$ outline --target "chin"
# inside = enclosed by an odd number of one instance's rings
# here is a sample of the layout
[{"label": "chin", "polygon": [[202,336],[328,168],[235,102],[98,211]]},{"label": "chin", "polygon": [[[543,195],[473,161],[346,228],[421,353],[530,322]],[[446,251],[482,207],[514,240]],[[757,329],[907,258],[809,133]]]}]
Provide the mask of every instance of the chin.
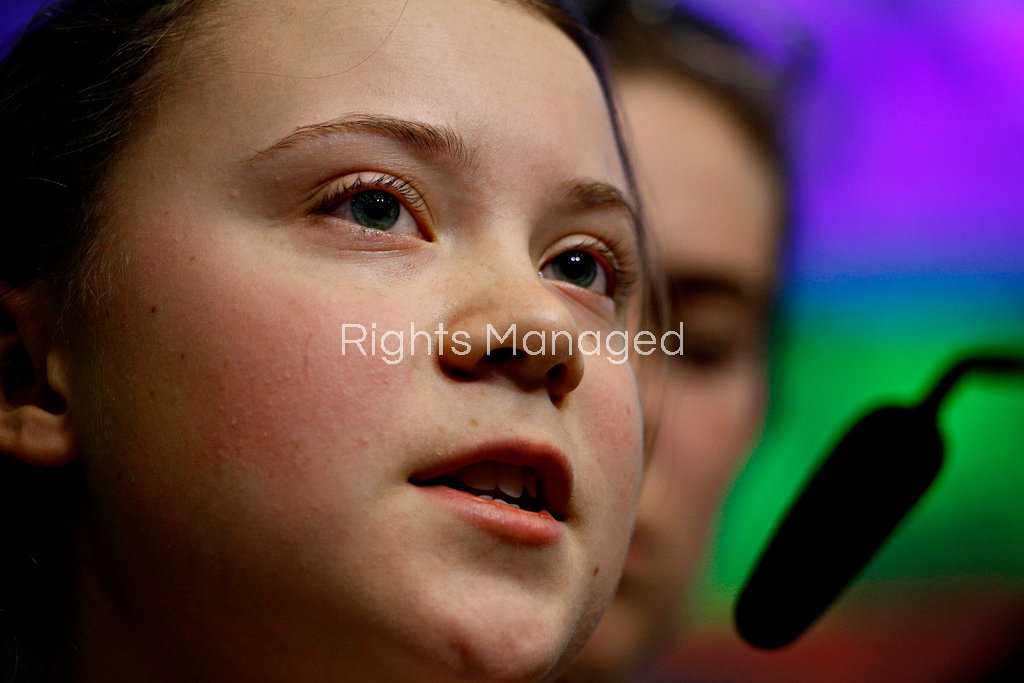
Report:
[{"label": "chin", "polygon": [[529,615],[523,614],[510,618],[495,617],[473,624],[464,632],[449,640],[449,669],[457,674],[458,680],[519,681],[547,680],[566,658],[570,644],[574,643],[576,630],[572,628],[569,616],[556,620],[547,615],[531,619]]},{"label": "chin", "polygon": [[568,665],[584,645],[599,617],[599,606],[591,602],[563,598],[555,600],[532,600],[513,595],[499,596],[499,589],[489,597],[469,590],[462,601],[447,600],[454,608],[444,616],[434,614],[435,629],[423,625],[416,646],[425,669],[413,679],[436,681],[490,681],[509,682],[554,680]]}]

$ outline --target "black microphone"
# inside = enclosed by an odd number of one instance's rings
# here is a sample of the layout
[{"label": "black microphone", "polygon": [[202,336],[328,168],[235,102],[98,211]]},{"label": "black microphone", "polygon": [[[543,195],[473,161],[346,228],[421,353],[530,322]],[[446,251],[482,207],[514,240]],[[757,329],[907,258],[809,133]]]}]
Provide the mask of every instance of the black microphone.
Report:
[{"label": "black microphone", "polygon": [[741,636],[752,646],[771,650],[788,644],[802,634],[828,608],[868,562],[889,535],[934,481],[944,458],[944,444],[937,426],[938,411],[945,397],[963,376],[971,372],[1024,373],[1024,359],[1001,355],[972,355],[952,364],[918,406],[883,406],[864,415],[840,440],[797,498],[750,576],[735,606],[735,624]]}]

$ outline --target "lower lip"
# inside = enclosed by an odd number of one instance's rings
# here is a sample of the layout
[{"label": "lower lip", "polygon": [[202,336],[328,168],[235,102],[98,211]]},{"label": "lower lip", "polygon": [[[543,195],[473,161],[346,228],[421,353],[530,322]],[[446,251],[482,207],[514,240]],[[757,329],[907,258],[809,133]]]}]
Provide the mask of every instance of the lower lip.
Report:
[{"label": "lower lip", "polygon": [[455,513],[473,526],[508,541],[533,546],[546,546],[555,544],[560,540],[565,530],[564,524],[555,519],[546,511],[537,512],[520,509],[506,504],[488,500],[472,494],[446,486],[417,486],[421,491],[443,505],[451,507]]}]

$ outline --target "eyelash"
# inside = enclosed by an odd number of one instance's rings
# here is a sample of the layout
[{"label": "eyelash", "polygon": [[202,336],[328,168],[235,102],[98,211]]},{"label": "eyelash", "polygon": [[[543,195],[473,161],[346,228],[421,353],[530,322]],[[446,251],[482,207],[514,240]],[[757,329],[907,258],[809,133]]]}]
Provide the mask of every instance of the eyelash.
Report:
[{"label": "eyelash", "polygon": [[381,173],[366,181],[360,177],[330,189],[321,199],[310,214],[321,215],[329,214],[341,204],[360,191],[374,189],[388,191],[398,197],[414,216],[421,216],[425,211],[425,204],[420,194],[408,182],[387,174]]},{"label": "eyelash", "polygon": [[583,251],[595,254],[607,264],[610,275],[613,281],[610,296],[617,305],[621,304],[631,296],[638,281],[639,277],[634,259],[628,250],[617,240],[609,238],[590,238],[580,240],[565,247],[546,261],[545,265],[561,254],[570,251]]}]

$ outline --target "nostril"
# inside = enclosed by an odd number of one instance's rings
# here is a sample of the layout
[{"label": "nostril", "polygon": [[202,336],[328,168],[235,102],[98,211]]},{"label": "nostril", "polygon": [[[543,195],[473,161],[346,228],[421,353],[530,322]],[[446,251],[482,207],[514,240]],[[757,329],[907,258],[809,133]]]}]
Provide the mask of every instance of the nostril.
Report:
[{"label": "nostril", "polygon": [[[492,379],[498,382],[509,380],[523,390],[533,392],[546,388],[552,400],[558,402],[580,384],[584,367],[582,354],[577,352],[578,342],[574,320],[567,314],[564,319],[545,313],[533,319],[526,313],[522,319],[531,324],[526,332],[517,338],[514,323],[501,320],[499,325],[481,315],[474,314],[444,323],[459,332],[459,337],[452,336],[452,347],[443,347],[438,360],[439,369],[449,378],[461,382]],[[507,333],[500,337],[495,329],[508,329]]]},{"label": "nostril", "polygon": [[455,380],[462,381],[471,381],[477,379],[477,373],[476,373],[469,369],[461,368],[451,365],[446,365],[444,368],[444,372],[450,377]]},{"label": "nostril", "polygon": [[520,355],[515,347],[503,347],[494,350],[485,355],[483,359],[486,363],[494,365],[500,364],[508,360],[516,358]]}]

